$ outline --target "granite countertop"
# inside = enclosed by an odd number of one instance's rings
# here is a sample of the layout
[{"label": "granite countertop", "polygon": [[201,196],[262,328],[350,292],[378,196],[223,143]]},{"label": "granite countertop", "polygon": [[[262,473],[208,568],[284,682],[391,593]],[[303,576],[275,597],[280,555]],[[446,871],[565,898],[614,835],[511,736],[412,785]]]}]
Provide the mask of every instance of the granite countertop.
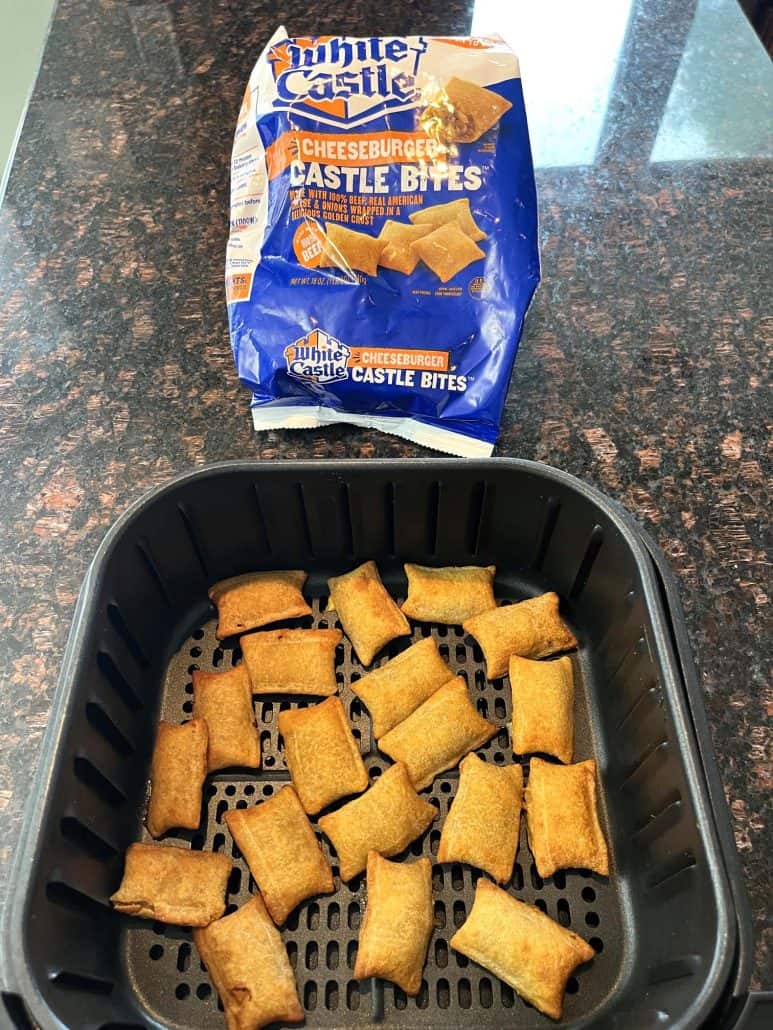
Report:
[{"label": "granite countertop", "polygon": [[[542,460],[585,478],[627,506],[659,541],[678,578],[756,925],[755,984],[773,984],[770,914],[771,688],[765,677],[770,580],[764,540],[770,467],[770,227],[772,70],[735,0],[647,0],[593,5],[557,4],[543,14],[507,14],[502,0],[319,4],[288,0],[280,12],[291,33],[455,33],[496,28],[520,45],[540,197],[543,281],[530,312],[496,454]],[[412,457],[426,452],[402,440],[348,427],[257,435],[251,430],[247,395],[234,374],[226,327],[222,280],[231,136],[251,64],[276,24],[273,4],[237,0],[137,4],[128,0],[60,0],[0,216],[0,641],[0,896],[50,705],[78,590],[89,561],[107,527],[141,491],[186,468],[223,458]]]}]

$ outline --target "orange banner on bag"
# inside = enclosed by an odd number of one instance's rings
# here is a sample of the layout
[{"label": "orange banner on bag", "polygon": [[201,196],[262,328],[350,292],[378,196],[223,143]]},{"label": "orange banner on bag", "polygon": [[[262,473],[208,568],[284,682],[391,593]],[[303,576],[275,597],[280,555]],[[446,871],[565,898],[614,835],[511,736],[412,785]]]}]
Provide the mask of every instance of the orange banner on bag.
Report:
[{"label": "orange banner on bag", "polygon": [[240,274],[232,274],[227,276],[225,281],[227,302],[241,301],[249,298],[252,284],[252,272]]},{"label": "orange banner on bag", "polygon": [[378,368],[399,368],[443,371],[448,371],[450,362],[449,357],[449,352],[428,350],[405,350],[376,347],[370,348],[352,347],[351,355],[347,363],[350,367],[355,366]]},{"label": "orange banner on bag", "polygon": [[266,161],[269,178],[273,179],[280,174],[293,162],[329,164],[352,167],[410,162],[433,161],[437,154],[438,143],[423,132],[399,132],[395,131],[349,134],[304,132],[298,129],[282,133],[269,147],[266,153]]}]

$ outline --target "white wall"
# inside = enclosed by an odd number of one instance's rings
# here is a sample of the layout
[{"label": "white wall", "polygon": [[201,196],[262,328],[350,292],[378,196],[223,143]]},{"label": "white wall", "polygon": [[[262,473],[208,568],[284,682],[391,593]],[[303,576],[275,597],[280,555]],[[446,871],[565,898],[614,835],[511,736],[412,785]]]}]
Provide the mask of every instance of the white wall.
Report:
[{"label": "white wall", "polygon": [[0,205],[2,201],[19,130],[37,74],[55,0],[0,0]]}]

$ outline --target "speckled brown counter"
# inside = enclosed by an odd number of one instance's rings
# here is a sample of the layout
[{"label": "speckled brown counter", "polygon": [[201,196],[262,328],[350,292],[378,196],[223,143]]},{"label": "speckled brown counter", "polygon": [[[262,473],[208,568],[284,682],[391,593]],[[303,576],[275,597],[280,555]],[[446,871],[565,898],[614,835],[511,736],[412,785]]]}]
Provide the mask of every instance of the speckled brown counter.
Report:
[{"label": "speckled brown counter", "polygon": [[[318,432],[252,433],[246,392],[236,380],[228,342],[222,285],[231,132],[252,61],[275,25],[271,4],[196,0],[181,5],[60,0],[0,217],[0,630],[4,662],[0,674],[0,866],[12,851],[82,575],[105,529],[142,490],[187,467],[222,458],[417,456],[421,450],[398,439],[343,427]],[[632,6],[591,160],[551,165],[547,128],[529,111],[538,162],[543,280],[528,319],[496,453],[543,460],[589,480],[635,512],[664,548],[678,576],[757,925],[756,984],[773,982],[770,941],[771,688],[765,677],[770,580],[763,532],[768,511],[770,384],[769,226],[763,211],[771,186],[770,142],[762,131],[773,94],[773,71],[714,63],[712,122],[698,134],[689,121],[705,98],[690,91],[699,54],[755,45],[733,0],[701,0],[696,9],[673,0],[642,0]],[[460,0],[374,4],[366,0],[327,9],[292,0],[280,12],[292,32],[465,32],[477,13]]]}]

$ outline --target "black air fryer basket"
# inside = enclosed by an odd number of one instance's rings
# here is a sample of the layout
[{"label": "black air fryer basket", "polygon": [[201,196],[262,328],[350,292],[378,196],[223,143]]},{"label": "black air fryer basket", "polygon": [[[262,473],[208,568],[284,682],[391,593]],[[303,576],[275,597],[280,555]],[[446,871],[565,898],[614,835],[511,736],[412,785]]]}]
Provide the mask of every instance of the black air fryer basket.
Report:
[{"label": "black air fryer basket", "polygon": [[[191,669],[224,667],[240,658],[237,646],[218,643],[206,588],[217,580],[254,569],[307,568],[314,615],[299,625],[334,625],[322,612],[327,577],[374,558],[393,596],[405,597],[404,560],[428,564],[495,564],[497,597],[512,601],[550,589],[559,592],[579,641],[575,760],[596,756],[602,788],[602,815],[613,861],[610,879],[573,870],[539,878],[523,831],[511,891],[591,941],[597,956],[568,982],[562,1026],[630,1029],[735,1026],[748,983],[749,923],[730,828],[672,580],[661,558],[629,516],[596,491],[556,470],[524,461],[430,461],[397,462],[229,463],[187,474],[141,499],[111,529],[94,559],[82,590],[21,839],[2,931],[0,973],[6,1019],[11,1026],[97,1030],[220,1028],[225,1020],[187,929],[127,918],[112,911],[107,900],[120,881],[125,847],[147,836],[143,823],[150,756],[159,715],[179,723],[192,711]],[[362,876],[298,907],[283,930],[309,1027],[345,1028],[379,1021],[402,1030],[551,1026],[496,978],[448,947],[450,938],[469,912],[479,873],[463,865],[433,866],[435,925],[421,993],[413,1000],[391,984],[355,982],[353,968],[366,892]],[[235,908],[255,886],[224,825],[224,813],[267,798],[288,780],[277,732],[277,712],[309,701],[256,699],[264,765],[258,774],[218,773],[207,780],[200,830],[177,835],[191,847],[223,851],[235,859],[227,901]],[[509,689],[504,681],[487,682],[479,648],[459,627],[438,627],[432,632],[453,671],[464,676],[479,710],[503,729],[480,753],[494,763],[511,762]],[[345,640],[336,665],[341,692],[372,779],[389,764],[374,746],[369,717],[347,684],[364,672]],[[443,818],[456,792],[456,771],[439,777],[427,793],[441,817],[406,854],[435,856]],[[376,661],[380,665],[410,643],[395,640]],[[431,631],[419,625],[413,640]]]}]

